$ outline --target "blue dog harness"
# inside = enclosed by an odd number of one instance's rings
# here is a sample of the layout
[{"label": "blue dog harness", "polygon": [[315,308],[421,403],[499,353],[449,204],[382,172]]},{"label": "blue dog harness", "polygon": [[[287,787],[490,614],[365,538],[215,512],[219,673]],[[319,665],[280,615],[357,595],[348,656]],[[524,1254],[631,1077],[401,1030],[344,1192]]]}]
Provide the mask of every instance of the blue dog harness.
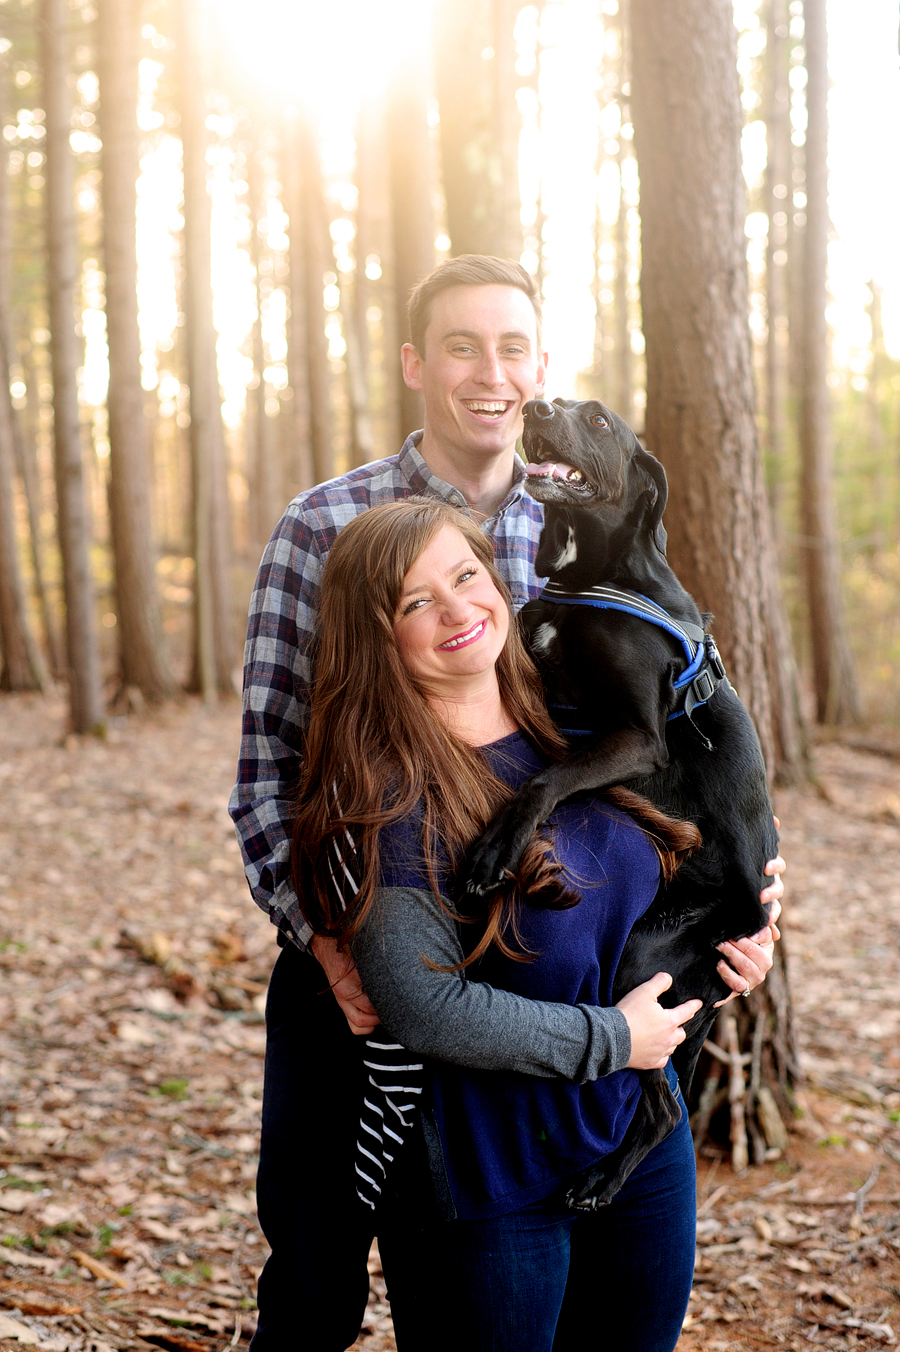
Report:
[{"label": "blue dog harness", "polygon": [[[678,696],[678,705],[668,717],[669,721],[684,715],[708,749],[713,750],[712,745],[694,722],[692,716],[694,709],[706,703],[721,683],[727,680],[724,666],[713,637],[696,624],[674,620],[661,606],[642,594],[601,584],[582,591],[570,591],[551,579],[546,585],[539,598],[556,604],[589,606],[600,609],[614,610],[640,618],[663,629],[679,641],[684,651],[687,666],[673,683]],[[551,707],[551,711],[563,725],[567,722],[566,715],[574,711],[562,706]]]}]

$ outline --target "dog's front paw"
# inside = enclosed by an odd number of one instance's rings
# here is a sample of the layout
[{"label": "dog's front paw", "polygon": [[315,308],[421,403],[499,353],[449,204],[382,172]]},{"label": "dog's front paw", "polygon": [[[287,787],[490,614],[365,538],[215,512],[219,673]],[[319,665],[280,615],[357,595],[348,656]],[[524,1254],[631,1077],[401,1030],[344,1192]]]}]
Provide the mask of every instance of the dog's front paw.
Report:
[{"label": "dog's front paw", "polygon": [[517,850],[514,842],[509,841],[505,820],[502,816],[494,822],[488,830],[470,849],[460,875],[460,884],[463,892],[470,897],[485,898],[513,877],[523,846]]},{"label": "dog's front paw", "polygon": [[565,1200],[567,1208],[585,1212],[599,1210],[611,1201],[612,1194],[606,1195],[605,1190],[595,1191],[597,1184],[588,1182],[580,1187],[574,1187],[567,1192]]}]

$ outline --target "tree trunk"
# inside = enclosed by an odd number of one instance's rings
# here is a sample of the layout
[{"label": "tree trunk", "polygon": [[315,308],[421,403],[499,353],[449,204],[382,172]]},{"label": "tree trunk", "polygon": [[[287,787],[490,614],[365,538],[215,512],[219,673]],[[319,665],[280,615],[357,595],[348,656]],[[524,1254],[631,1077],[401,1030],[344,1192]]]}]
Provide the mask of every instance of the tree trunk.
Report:
[{"label": "tree trunk", "polygon": [[436,90],[440,107],[440,154],[452,254],[477,253],[518,259],[522,251],[518,162],[520,120],[516,100],[514,25],[520,5],[513,0],[441,0],[435,14],[435,64]]},{"label": "tree trunk", "polygon": [[109,504],[118,615],[119,657],[123,686],[137,687],[148,700],[156,701],[170,694],[173,684],[163,646],[151,507],[150,444],[141,383],[137,294],[136,185],[139,171],[137,11],[133,0],[98,0],[98,65],[101,101],[103,235],[106,281],[106,304],[109,359],[108,413],[110,452]]},{"label": "tree trunk", "polygon": [[[409,339],[407,304],[410,291],[434,266],[435,227],[433,197],[434,183],[432,150],[427,117],[428,89],[424,60],[410,59],[394,81],[388,93],[386,124],[392,218],[396,328],[402,344]],[[423,426],[423,407],[420,393],[409,389],[402,380],[398,357],[396,366],[399,395],[401,440]]]},{"label": "tree trunk", "polygon": [[765,187],[768,222],[766,265],[766,298],[767,320],[765,401],[765,448],[768,458],[768,479],[774,526],[778,529],[777,511],[780,501],[784,470],[783,465],[787,384],[788,317],[787,276],[788,215],[791,210],[791,169],[789,62],[789,19],[786,0],[767,0],[766,92],[767,160]]},{"label": "tree trunk", "polygon": [[[778,588],[770,522],[755,429],[744,229],[745,210],[740,151],[741,112],[736,61],[736,37],[730,0],[698,0],[690,6],[673,6],[665,0],[632,0],[632,110],[641,182],[643,320],[647,347],[647,441],[668,469],[670,493],[666,522],[673,567],[702,607],[715,613],[715,632],[731,676],[757,723],[770,773],[786,779],[798,773],[804,761],[789,634]],[[795,1074],[786,972],[782,950],[768,982],[723,1023],[721,1056],[698,1068],[696,1132],[701,1135],[717,1101],[722,1065],[727,1062],[734,1165],[740,1168],[748,1130],[756,1154],[769,1148],[765,1119],[771,1136]],[[746,1085],[743,1053],[757,1066],[758,1085]]]},{"label": "tree trunk", "polygon": [[290,263],[292,278],[298,265],[296,290],[292,279],[291,302],[293,311],[298,299],[302,308],[302,339],[306,357],[312,484],[321,482],[333,476],[333,419],[331,405],[331,377],[328,361],[323,302],[324,274],[334,268],[334,256],[327,225],[317,130],[307,110],[301,109],[289,124],[291,134],[285,159],[285,171],[290,180],[288,202],[291,237]]},{"label": "tree trunk", "polygon": [[209,703],[220,693],[233,691],[230,601],[230,561],[226,458],[217,365],[211,277],[211,206],[207,183],[204,56],[199,0],[182,0],[179,6],[180,96],[184,186],[184,303],[189,376],[195,570],[195,616],[193,685]]},{"label": "tree trunk", "polygon": [[288,283],[289,291],[289,312],[287,330],[287,361],[288,377],[292,393],[291,418],[293,433],[293,451],[288,464],[289,491],[295,493],[311,487],[316,481],[313,468],[310,402],[311,398],[306,329],[305,241],[303,226],[304,191],[298,161],[300,140],[296,114],[285,119],[282,138],[281,175],[284,186],[284,207],[289,219]]},{"label": "tree trunk", "polygon": [[[354,296],[361,351],[361,363],[366,374],[370,399],[378,423],[383,454],[393,454],[399,449],[397,376],[400,342],[396,328],[396,310],[393,297],[394,260],[391,239],[391,211],[386,148],[385,109],[383,94],[370,94],[362,103],[357,131],[356,184],[359,192],[356,219],[356,275]],[[375,341],[370,341],[370,307],[380,312]],[[370,258],[374,265],[371,277],[368,266]]]},{"label": "tree trunk", "polygon": [[[13,462],[21,479],[28,518],[28,537],[33,573],[33,589],[44,632],[47,650],[54,675],[63,676],[65,669],[65,659],[58,627],[51,612],[45,579],[45,569],[40,507],[40,495],[33,441],[26,447],[24,430],[17,411],[10,402],[8,406],[8,416],[11,422],[4,435],[12,449]],[[11,217],[8,172],[8,141],[0,137],[0,345],[5,351],[4,365],[0,365],[0,380],[5,376],[7,390],[9,385],[9,369],[14,351],[13,329]],[[4,121],[5,101],[5,81],[0,79],[0,122]],[[33,404],[36,399],[36,383],[26,372],[26,380]]]},{"label": "tree trunk", "polygon": [[803,758],[790,641],[771,548],[772,535],[756,436],[749,327],[744,228],[745,210],[740,155],[741,116],[732,12],[728,0],[699,0],[691,7],[669,6],[661,0],[633,0],[633,68],[632,107],[641,181],[643,321],[647,347],[647,444],[669,470],[670,494],[666,520],[673,566],[701,607],[714,613],[716,635],[733,679],[756,721],[770,773],[785,779],[799,771]]},{"label": "tree trunk", "polygon": [[825,0],[804,0],[807,72],[806,192],[807,198],[802,299],[800,448],[801,452],[801,548],[808,609],[817,718],[820,723],[843,725],[860,721],[860,709],[851,656],[845,630],[840,577],[840,556],[833,500],[827,369],[828,360],[827,301],[827,249],[829,225],[827,194],[827,40]]},{"label": "tree trunk", "polygon": [[247,433],[247,461],[250,484],[251,529],[257,544],[261,547],[267,542],[283,508],[274,421],[266,412],[267,389],[264,372],[266,366],[263,333],[263,306],[265,298],[261,270],[263,252],[259,228],[266,206],[264,152],[256,145],[248,153],[248,200],[251,228],[250,255],[255,275],[255,290],[257,313],[252,332],[253,365],[258,382],[255,389],[248,392],[248,404],[245,422]]},{"label": "tree trunk", "polygon": [[13,483],[14,475],[14,411],[9,390],[9,371],[5,344],[0,331],[0,651],[0,690],[18,691],[44,689],[48,680],[42,659],[28,624],[15,524]]},{"label": "tree trunk", "polygon": [[86,505],[77,390],[78,345],[75,330],[75,287],[77,271],[73,165],[70,147],[71,101],[69,92],[68,41],[69,8],[65,0],[41,0],[41,31],[44,83],[49,314],[54,414],[54,459],[66,616],[66,632],[72,729],[77,733],[103,734],[105,718],[96,622],[94,587],[89,564],[89,528]]}]

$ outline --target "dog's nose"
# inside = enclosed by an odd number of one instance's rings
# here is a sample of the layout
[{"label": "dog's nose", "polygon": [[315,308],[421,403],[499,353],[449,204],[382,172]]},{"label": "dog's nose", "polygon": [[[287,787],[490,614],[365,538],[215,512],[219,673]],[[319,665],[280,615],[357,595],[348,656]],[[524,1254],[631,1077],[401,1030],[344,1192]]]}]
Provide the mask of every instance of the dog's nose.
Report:
[{"label": "dog's nose", "polygon": [[554,417],[556,411],[554,407],[550,402],[543,400],[534,400],[528,402],[523,409],[526,416],[531,416],[539,420],[547,420]]}]

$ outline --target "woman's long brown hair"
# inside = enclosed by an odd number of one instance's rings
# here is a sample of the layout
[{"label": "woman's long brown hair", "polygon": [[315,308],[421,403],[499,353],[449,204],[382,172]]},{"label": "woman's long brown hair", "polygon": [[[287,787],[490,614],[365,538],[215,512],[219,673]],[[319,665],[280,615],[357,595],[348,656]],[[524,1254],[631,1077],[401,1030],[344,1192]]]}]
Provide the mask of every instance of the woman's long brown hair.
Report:
[{"label": "woman's long brown hair", "polygon": [[[508,603],[509,592],[495,568],[491,540],[463,513],[438,500],[415,497],[365,510],[342,530],[331,549],[323,571],[311,711],[293,833],[292,874],[303,914],[313,931],[347,944],[362,927],[380,880],[379,834],[384,826],[417,814],[426,875],[437,898],[446,892],[446,867],[454,868],[513,791],[492,773],[483,754],[453,733],[431,707],[425,691],[403,664],[392,629],[405,576],[442,526],[457,528]],[[537,832],[527,847],[514,879],[490,898],[482,936],[465,963],[476,961],[492,943],[511,958],[523,959],[515,921],[518,903],[563,908],[581,899],[564,885],[546,837]],[[546,712],[540,680],[513,622],[497,666],[500,694],[507,712],[544,757],[557,761],[568,746]],[[627,789],[609,794],[646,827],[666,867],[697,844],[700,837],[691,823],[676,822]]]}]

